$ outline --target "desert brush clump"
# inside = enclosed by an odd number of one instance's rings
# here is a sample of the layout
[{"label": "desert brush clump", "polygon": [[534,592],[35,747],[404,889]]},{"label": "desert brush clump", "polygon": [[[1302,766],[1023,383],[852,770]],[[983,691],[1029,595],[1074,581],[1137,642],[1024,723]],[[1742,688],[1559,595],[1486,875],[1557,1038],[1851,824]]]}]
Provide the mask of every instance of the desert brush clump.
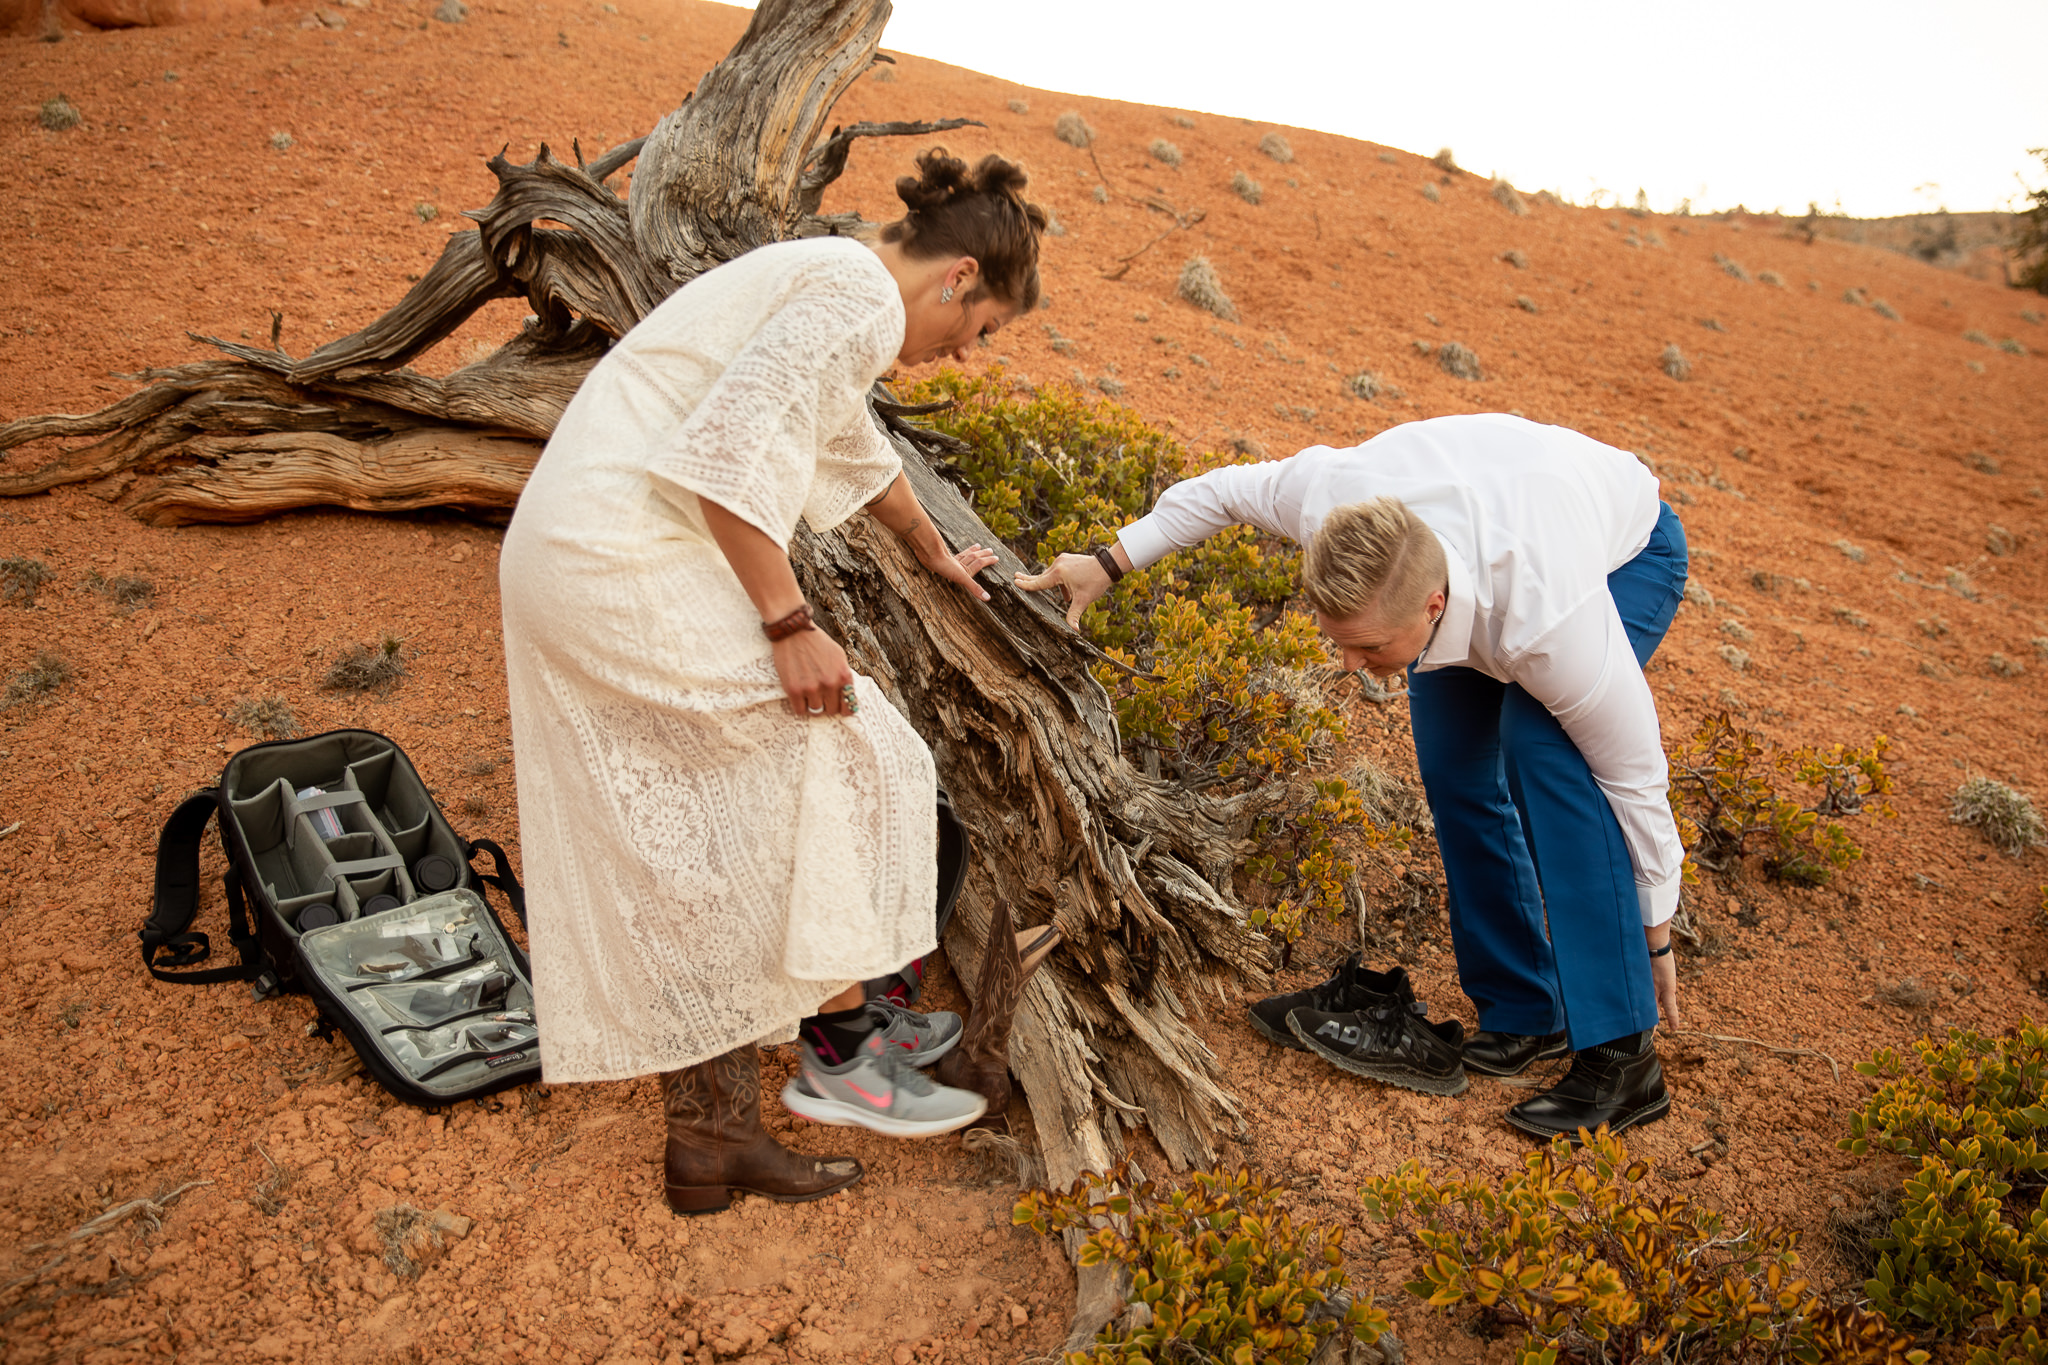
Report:
[{"label": "desert brush clump", "polygon": [[1495,258],[1509,264],[1520,271],[1529,268],[1529,261],[1527,255],[1519,249],[1509,249]]},{"label": "desert brush clump", "polygon": [[437,206],[429,202],[421,201],[414,205],[413,212],[418,221],[423,224],[433,221],[439,216],[439,210]]},{"label": "desert brush clump", "polygon": [[40,127],[49,132],[64,132],[77,127],[82,121],[82,114],[74,104],[62,93],[42,102],[38,114],[37,122]]},{"label": "desert brush clump", "polygon": [[1514,301],[1516,306],[1527,313],[1536,314],[1540,312],[1539,306],[1528,295],[1517,295]]},{"label": "desert brush clump", "polygon": [[1090,1348],[1064,1354],[1065,1365],[1140,1365],[1185,1360],[1270,1365],[1307,1365],[1334,1343],[1338,1359],[1346,1359],[1348,1342],[1374,1343],[1390,1323],[1365,1292],[1353,1294],[1343,1264],[1344,1228],[1297,1224],[1283,1197],[1286,1187],[1244,1169],[1194,1171],[1185,1185],[1168,1190],[1148,1181],[1132,1186],[1128,1161],[1101,1175],[1082,1175],[1068,1192],[1032,1190],[1015,1205],[1012,1223],[1046,1236],[1074,1235],[1083,1238],[1076,1260],[1083,1267],[1119,1264],[1131,1275],[1125,1310],[1105,1325]]},{"label": "desert brush clump", "polygon": [[1998,849],[2016,857],[2033,847],[2048,842],[2048,831],[2028,795],[1991,778],[1973,774],[1960,785],[1951,798],[1950,818],[1953,823],[1975,828]]},{"label": "desert brush clump", "polygon": [[1426,182],[1421,187],[1421,192],[1424,198],[1432,203],[1440,203],[1441,195],[1436,183]]},{"label": "desert brush clump", "polygon": [[1177,281],[1176,292],[1182,298],[1226,321],[1237,321],[1239,316],[1235,305],[1224,291],[1216,271],[1206,256],[1197,255],[1189,258],[1184,264]]},{"label": "desert brush clump", "polygon": [[270,696],[259,698],[237,700],[227,711],[227,720],[238,728],[260,736],[267,740],[290,739],[301,733],[296,716],[288,702],[282,697]]},{"label": "desert brush clump", "polygon": [[1764,270],[1759,272],[1756,277],[1757,282],[1776,288],[1783,289],[1787,287],[1783,276],[1774,270]]},{"label": "desert brush clump", "polygon": [[1156,138],[1150,143],[1149,153],[1154,159],[1166,165],[1177,168],[1182,164],[1183,156],[1177,145],[1164,138]]},{"label": "desert brush clump", "polygon": [[17,602],[24,607],[33,606],[39,589],[54,577],[48,565],[39,560],[21,556],[0,557],[0,603]]},{"label": "desert brush clump", "polygon": [[1726,710],[1706,720],[1690,739],[1671,751],[1669,799],[1691,862],[1723,872],[1753,852],[1762,852],[1766,870],[1783,880],[1818,885],[1864,854],[1840,823],[1856,815],[1896,816],[1888,800],[1893,784],[1883,762],[1891,741],[1879,734],[1864,748],[1804,746],[1768,749],[1759,733],[1739,727]]},{"label": "desert brush clump", "polygon": [[1055,122],[1054,132],[1058,140],[1077,148],[1087,148],[1094,140],[1095,132],[1078,111],[1069,110],[1059,115]]},{"label": "desert brush clump", "polygon": [[[1341,915],[1343,887],[1357,872],[1348,850],[1406,837],[1360,817],[1342,779],[1316,779],[1309,770],[1332,755],[1347,733],[1342,713],[1327,693],[1337,673],[1309,615],[1288,608],[1298,584],[1300,555],[1290,544],[1265,542],[1248,527],[1233,527],[1128,575],[1081,620],[1085,637],[1143,677],[1103,663],[1094,672],[1112,699],[1128,754],[1136,765],[1199,789],[1235,792],[1280,781],[1285,786],[1261,835],[1264,876],[1253,883],[1254,914],[1285,950],[1311,909]],[[954,457],[984,522],[1026,561],[1038,563],[1111,541],[1122,527],[1149,510],[1159,491],[1199,467],[1182,445],[1126,408],[1056,383],[1020,395],[998,368],[975,378],[947,369],[909,389],[909,402],[954,402],[926,420],[968,446]],[[1232,445],[1235,458],[1261,458],[1255,441]]]},{"label": "desert brush clump", "polygon": [[349,646],[328,668],[321,683],[322,689],[349,692],[386,692],[410,671],[403,657],[403,641],[398,637],[386,634],[375,647],[359,643]]},{"label": "desert brush clump", "polygon": [[1456,378],[1475,381],[1482,378],[1480,363],[1475,351],[1459,342],[1449,340],[1436,349],[1440,369]]},{"label": "desert brush clump", "polygon": [[2024,344],[2014,337],[2008,337],[2001,340],[1998,344],[1998,349],[2006,353],[2021,356],[2030,354]]},{"label": "desert brush clump", "polygon": [[1430,160],[1431,164],[1447,174],[1457,174],[1462,173],[1462,169],[1457,163],[1452,149],[1447,146],[1441,148]]},{"label": "desert brush clump", "polygon": [[4,690],[0,690],[0,711],[53,694],[72,678],[72,665],[61,655],[49,649],[40,649],[32,657],[26,667],[8,677]]},{"label": "desert brush clump", "polygon": [[1909,1324],[1957,1348],[1948,1358],[1971,1365],[2048,1360],[2048,1339],[2041,1330],[2042,1299],[2048,1290],[2048,1160],[2039,1139],[2048,1121],[2048,1034],[2026,1019],[1997,1039],[1954,1027],[1940,1043],[1924,1036],[1912,1046],[1910,1061],[1887,1047],[1855,1069],[1882,1084],[1850,1119],[1850,1136],[1838,1145],[1857,1155],[1884,1153],[1918,1163],[1897,1194],[1898,1211],[1885,1235],[1870,1242],[1877,1266],[1863,1288],[1871,1303],[1896,1324]]},{"label": "desert brush clump", "polygon": [[1006,107],[1014,114],[1023,115],[1029,113],[1029,105],[1027,101],[1021,98],[1012,97],[1006,101]]},{"label": "desert brush clump", "polygon": [[275,151],[281,152],[286,151],[295,145],[295,140],[291,134],[281,130],[272,132],[268,140],[269,146]]},{"label": "desert brush clump", "polygon": [[2009,678],[2021,676],[2026,672],[2024,665],[2000,652],[1994,652],[1987,658],[1987,667],[1994,675]]},{"label": "desert brush clump", "polygon": [[1374,401],[1383,390],[1384,386],[1380,378],[1375,372],[1362,371],[1346,377],[1344,381],[1345,390],[1356,398],[1366,401]]},{"label": "desert brush clump", "polygon": [[1282,164],[1291,163],[1294,159],[1294,153],[1288,141],[1278,132],[1269,132],[1263,136],[1258,144],[1258,150],[1272,160]]},{"label": "desert brush clump", "polygon": [[1988,347],[1993,344],[1989,336],[1981,330],[1975,328],[1966,330],[1962,334],[1962,339],[1968,342]]},{"label": "desert brush clump", "polygon": [[1880,316],[1891,321],[1901,321],[1901,314],[1882,298],[1873,298],[1870,303],[1870,308]]},{"label": "desert brush clump", "polygon": [[87,573],[84,584],[86,589],[110,601],[125,614],[145,607],[153,601],[155,590],[152,581],[135,575],[118,575],[110,579],[103,576],[95,569]]},{"label": "desert brush clump", "polygon": [[1234,172],[1230,187],[1233,193],[1249,204],[1256,206],[1261,203],[1263,190],[1261,184],[1242,170]]},{"label": "desert brush clump", "polygon": [[1174,114],[1170,121],[1177,127],[1185,129],[1193,129],[1196,125],[1195,119],[1182,114]]},{"label": "desert brush clump", "polygon": [[1524,1156],[1521,1169],[1496,1177],[1435,1180],[1428,1169],[1412,1159],[1391,1176],[1368,1179],[1360,1195],[1369,1214],[1405,1233],[1421,1252],[1420,1276],[1404,1288],[1437,1309],[1474,1308],[1495,1327],[1521,1336],[1517,1365],[1555,1365],[1561,1361],[1630,1365],[1677,1360],[1752,1365],[1863,1365],[1919,1365],[1928,1357],[1881,1315],[1831,1304],[1799,1275],[1798,1232],[1773,1224],[1737,1226],[1670,1186],[1652,1186],[1654,1168],[1603,1127],[1578,1149],[1564,1136]]},{"label": "desert brush clump", "polygon": [[410,1204],[399,1203],[377,1211],[373,1218],[373,1228],[384,1249],[383,1262],[398,1278],[409,1279],[417,1277],[424,1265],[445,1243],[433,1215]]},{"label": "desert brush clump", "polygon": [[1688,380],[1691,374],[1691,363],[1674,342],[1666,346],[1660,357],[1660,367],[1671,379],[1683,382]]},{"label": "desert brush clump", "polygon": [[1750,282],[1751,277],[1747,270],[1738,262],[1720,253],[1715,253],[1713,258],[1715,263],[1721,267],[1725,273],[1741,282]]},{"label": "desert brush clump", "polygon": [[1526,216],[1529,211],[1526,203],[1513,185],[1503,178],[1496,178],[1492,181],[1491,192],[1494,199],[1515,216]]}]

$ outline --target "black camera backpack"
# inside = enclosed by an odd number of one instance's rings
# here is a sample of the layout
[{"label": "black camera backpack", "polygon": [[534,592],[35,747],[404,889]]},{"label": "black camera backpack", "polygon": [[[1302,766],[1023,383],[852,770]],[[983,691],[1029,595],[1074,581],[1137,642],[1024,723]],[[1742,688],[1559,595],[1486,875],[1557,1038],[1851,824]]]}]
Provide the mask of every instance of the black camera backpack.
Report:
[{"label": "black camera backpack", "polygon": [[[160,838],[152,910],[140,934],[144,964],[159,980],[188,984],[246,981],[258,1000],[289,991],[308,994],[319,1009],[321,1030],[345,1035],[369,1074],[397,1098],[435,1108],[540,1078],[529,963],[480,892],[486,885],[502,891],[524,924],[524,893],[497,843],[456,835],[399,745],[374,731],[342,730],[248,747],[229,758],[218,785],[187,798],[170,816]],[[191,928],[199,906],[199,844],[215,820],[230,865],[224,880],[237,967],[194,968],[212,955],[209,935]],[[470,864],[477,852],[490,855],[495,870],[480,875]]]}]

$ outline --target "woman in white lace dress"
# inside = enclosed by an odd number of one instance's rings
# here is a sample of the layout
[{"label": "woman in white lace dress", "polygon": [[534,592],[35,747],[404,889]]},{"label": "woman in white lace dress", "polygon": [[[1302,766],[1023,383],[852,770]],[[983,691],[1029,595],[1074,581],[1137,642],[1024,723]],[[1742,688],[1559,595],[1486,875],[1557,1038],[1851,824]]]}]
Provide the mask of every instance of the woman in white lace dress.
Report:
[{"label": "woman in white lace dress", "polygon": [[903,537],[930,570],[984,599],[972,576],[995,561],[981,546],[949,552],[918,503],[863,399],[885,370],[955,355],[1036,304],[1041,210],[1023,200],[1024,173],[993,155],[972,170],[935,148],[897,185],[908,211],[871,243],[829,238],[769,244],[689,282],[619,341],[582,384],[529,480],[503,545],[501,583],[508,676],[544,1075],[552,1083],[663,1074],[669,1203],[680,1213],[723,1209],[734,1187],[782,1199],[819,1198],[858,1179],[859,1163],[796,1157],[759,1129],[759,1044],[803,1035],[804,1068],[784,1102],[811,1117],[912,1136],[964,1126],[980,1113],[980,1097],[934,1085],[916,1071],[957,1040],[958,1020],[866,1005],[859,985],[935,950],[935,774],[927,748],[871,680],[851,673],[841,646],[811,624],[786,553],[799,517],[821,532],[865,509]]}]

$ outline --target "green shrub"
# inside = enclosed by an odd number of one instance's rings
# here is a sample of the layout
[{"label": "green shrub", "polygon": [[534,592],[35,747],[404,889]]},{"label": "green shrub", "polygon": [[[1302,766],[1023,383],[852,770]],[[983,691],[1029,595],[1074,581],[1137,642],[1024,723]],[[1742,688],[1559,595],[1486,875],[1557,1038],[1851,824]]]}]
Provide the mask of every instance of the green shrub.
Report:
[{"label": "green shrub", "polygon": [[[1896,815],[1886,798],[1892,787],[1883,760],[1891,742],[1879,734],[1866,749],[1802,747],[1767,751],[1760,734],[1737,727],[1726,710],[1704,722],[1691,739],[1670,753],[1670,799],[1692,859],[1718,870],[1763,846],[1767,870],[1783,879],[1809,885],[1827,882],[1835,871],[1862,857],[1861,849],[1840,825],[1842,818],[1870,811],[1887,818]],[[1795,797],[1780,789],[1787,782],[1809,790]]]},{"label": "green shrub", "polygon": [[1631,1159],[1624,1143],[1601,1128],[1578,1150],[1563,1136],[1524,1157],[1522,1169],[1499,1178],[1436,1181],[1412,1159],[1391,1176],[1369,1180],[1360,1194],[1370,1214],[1407,1232],[1422,1252],[1421,1275],[1405,1289],[1438,1309],[1474,1306],[1523,1339],[1516,1365],[1555,1365],[1561,1361],[1629,1365],[1649,1361],[1730,1362],[1778,1365],[1860,1362],[1900,1365],[1927,1360],[1880,1315],[1827,1305],[1798,1275],[1797,1232],[1769,1225],[1736,1229],[1680,1193],[1656,1195],[1648,1184],[1651,1163]]},{"label": "green shrub", "polygon": [[1893,1321],[1912,1321],[1967,1348],[1967,1365],[2048,1359],[2040,1323],[2043,1292],[2048,1289],[2048,1155],[2040,1147],[2040,1132],[2048,1123],[2043,1084],[2048,1081],[2048,1034],[2025,1019],[2010,1035],[1992,1040],[1970,1030],[1951,1029],[1944,1044],[1924,1038],[1913,1046],[1917,1066],[1885,1048],[1856,1070],[1884,1082],[1850,1121],[1850,1136],[1839,1145],[1853,1153],[1888,1152],[1918,1160],[1919,1168],[1905,1180],[1898,1215],[1872,1248],[1880,1258],[1864,1292]]},{"label": "green shrub", "polygon": [[[1144,677],[1104,664],[1093,670],[1115,705],[1121,733],[1133,761],[1196,789],[1236,790],[1277,779],[1293,785],[1254,833],[1264,844],[1251,870],[1255,923],[1291,946],[1310,911],[1343,912],[1342,886],[1357,872],[1341,843],[1373,847],[1408,834],[1375,825],[1344,778],[1308,781],[1301,777],[1347,737],[1343,718],[1324,696],[1325,680],[1336,672],[1310,617],[1287,609],[1298,583],[1299,551],[1237,526],[1128,575],[1082,618],[1085,637]],[[969,446],[954,458],[985,523],[1025,560],[1038,563],[1112,541],[1122,527],[1149,510],[1159,491],[1198,468],[1185,447],[1126,408],[1063,385],[1046,385],[1033,394],[1013,393],[999,369],[978,377],[944,369],[909,392],[912,403],[952,400],[956,406],[927,420]]]},{"label": "green shrub", "polygon": [[1149,1181],[1130,1189],[1126,1162],[1104,1175],[1082,1177],[1064,1194],[1041,1190],[1026,1194],[1014,1208],[1013,1223],[1044,1235],[1086,1233],[1077,1261],[1084,1267],[1120,1262],[1132,1275],[1127,1310],[1103,1329],[1092,1348],[1065,1354],[1066,1365],[1152,1365],[1156,1362],[1229,1362],[1233,1365],[1307,1365],[1332,1334],[1372,1344],[1389,1327],[1386,1314],[1350,1292],[1343,1264],[1343,1228],[1297,1227],[1279,1197],[1286,1189],[1246,1170],[1195,1172],[1187,1186],[1161,1191]]}]

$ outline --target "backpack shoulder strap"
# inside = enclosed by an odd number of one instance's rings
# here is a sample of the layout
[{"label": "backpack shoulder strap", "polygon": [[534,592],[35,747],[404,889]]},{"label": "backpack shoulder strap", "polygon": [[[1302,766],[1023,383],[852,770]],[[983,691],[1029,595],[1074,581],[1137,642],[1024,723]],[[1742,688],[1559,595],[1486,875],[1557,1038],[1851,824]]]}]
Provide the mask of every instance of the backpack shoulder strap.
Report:
[{"label": "backpack shoulder strap", "polygon": [[477,874],[480,881],[503,892],[509,901],[523,928],[528,927],[526,903],[523,887],[510,865],[508,857],[500,845],[487,838],[464,840],[466,857],[473,859],[478,852],[490,854],[494,867],[494,872]]},{"label": "backpack shoulder strap", "polygon": [[167,971],[162,969],[187,967],[206,960],[211,952],[209,935],[189,928],[197,914],[199,894],[199,850],[206,828],[219,811],[219,790],[211,787],[189,797],[172,812],[159,837],[152,909],[139,935],[145,967],[159,980],[196,985],[253,979],[262,966],[261,951],[249,923],[239,879],[231,868],[226,880],[230,912],[230,936],[242,965],[193,971]]}]

